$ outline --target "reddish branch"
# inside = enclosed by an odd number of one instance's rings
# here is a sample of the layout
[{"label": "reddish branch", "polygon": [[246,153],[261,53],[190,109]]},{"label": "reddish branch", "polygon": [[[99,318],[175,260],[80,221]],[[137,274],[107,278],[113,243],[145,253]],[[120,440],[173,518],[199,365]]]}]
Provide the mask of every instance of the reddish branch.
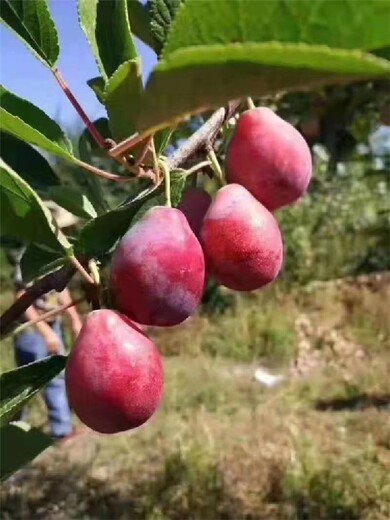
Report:
[{"label": "reddish branch", "polygon": [[107,150],[109,146],[103,137],[91,121],[71,91],[68,85],[62,76],[59,70],[55,69],[53,72],[55,78],[63,91],[77,112],[88,129],[91,135],[95,141],[103,150]]},{"label": "reddish branch", "polygon": [[[31,287],[6,310],[0,318],[0,337],[2,337],[10,332],[14,327],[18,320],[32,303],[39,298],[52,290],[60,292],[65,288],[77,270],[71,265],[67,265],[56,271],[49,274],[35,282]],[[205,149],[213,143],[219,131],[225,122],[233,115],[240,105],[240,101],[233,101],[225,108],[221,108],[214,112],[204,125],[201,126],[168,160],[168,164],[170,168],[176,168],[185,164],[191,156],[200,150]]]},{"label": "reddish branch", "polygon": [[0,338],[7,334],[13,329],[14,325],[29,307],[39,298],[52,290],[59,292],[63,291],[77,270],[71,265],[66,265],[60,269],[49,274],[38,280],[21,295],[0,317]]}]

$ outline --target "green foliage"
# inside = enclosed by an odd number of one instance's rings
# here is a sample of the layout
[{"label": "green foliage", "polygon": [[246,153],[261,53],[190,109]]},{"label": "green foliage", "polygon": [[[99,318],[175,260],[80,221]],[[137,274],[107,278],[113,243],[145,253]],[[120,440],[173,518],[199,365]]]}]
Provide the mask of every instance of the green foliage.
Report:
[{"label": "green foliage", "polygon": [[58,185],[60,181],[46,159],[34,148],[25,142],[16,138],[12,135],[4,132],[0,132],[0,144],[1,154],[4,161],[22,177],[31,187],[39,192],[45,192],[49,187]]},{"label": "green foliage", "polygon": [[3,426],[0,430],[0,479],[4,480],[11,476],[16,471],[31,461],[43,451],[51,445],[51,439],[39,429],[32,427],[26,423],[22,422],[14,422]]},{"label": "green foliage", "polygon": [[154,43],[154,48],[159,55],[163,49],[169,33],[172,24],[178,9],[183,2],[183,0],[149,0],[147,4],[150,18],[150,30]]},{"label": "green foliage", "polygon": [[76,245],[76,250],[87,256],[94,256],[98,257],[103,255],[113,248],[118,239],[125,234],[128,229],[133,218],[141,207],[158,187],[153,187],[144,191],[137,197],[123,207],[118,208],[101,215],[86,224],[81,231],[79,239]]},{"label": "green foliage", "polygon": [[154,42],[153,37],[151,32],[149,16],[148,9],[148,4],[144,5],[138,0],[127,0],[128,10],[128,14],[132,31],[136,37],[137,37],[152,48],[154,48]]},{"label": "green foliage", "polygon": [[[107,194],[103,188],[102,179],[88,173],[78,168],[73,177],[75,184],[79,186],[88,197],[98,214],[99,215],[105,212],[109,209],[109,204],[107,200]],[[97,156],[101,156],[101,151],[91,137],[87,129],[84,129],[80,136],[78,143],[78,147],[80,158],[86,162],[93,162],[93,158]],[[101,118],[93,122],[94,124],[104,138],[112,137],[111,136],[108,125],[108,120],[104,118]],[[98,165],[102,166],[106,165]]]},{"label": "green foliage", "polygon": [[57,228],[50,213],[38,196],[26,182],[20,177],[0,158],[0,168],[1,172],[0,181],[0,194],[1,200],[0,207],[2,226],[2,234],[15,237],[36,243],[50,250],[59,251],[69,251],[71,246],[64,234]]},{"label": "green foliage", "polygon": [[55,270],[64,265],[65,259],[57,253],[43,249],[34,244],[30,244],[26,249],[21,260],[21,269],[24,282],[29,282],[37,278]]},{"label": "green foliage", "polygon": [[109,118],[110,129],[114,139],[120,140],[132,135],[135,131],[135,123],[137,112],[139,111],[143,89],[142,85],[141,64],[139,59],[135,59],[122,63],[110,78],[106,85],[103,95]]},{"label": "green foliage", "polygon": [[[169,33],[162,60],[153,72],[146,87],[143,106],[139,118],[139,128],[160,127],[181,119],[183,114],[196,113],[208,107],[222,105],[229,100],[247,95],[260,96],[283,90],[356,80],[372,75],[389,74],[389,64],[361,51],[388,43],[388,33],[384,19],[384,2],[363,2],[362,6],[369,19],[375,20],[378,32],[371,38],[366,31],[366,18],[359,15],[355,9],[351,15],[351,31],[345,29],[345,24],[334,23],[335,19],[344,20],[345,12],[350,10],[350,5],[342,2],[300,1],[285,2],[277,0],[262,4],[260,17],[258,3],[243,0],[223,1],[211,4],[202,0],[187,0],[180,9]],[[205,89],[201,80],[208,77],[209,88]]]},{"label": "green foliage", "polygon": [[[390,67],[387,62],[361,52],[327,48],[327,47],[302,44],[258,43],[230,44],[182,48],[165,57],[154,70],[146,86],[142,108],[138,117],[138,127],[142,130],[158,129],[182,120],[184,114],[201,112],[208,108],[225,104],[231,99],[243,97],[246,93],[258,97],[284,90],[297,90],[329,83],[342,83],[364,79],[367,75],[380,77],[389,73]],[[201,80],[207,76],[210,87],[206,90]]]},{"label": "green foliage", "polygon": [[109,2],[102,0],[78,0],[78,7],[80,24],[91,47],[100,70],[101,74],[106,82],[111,77],[121,64],[129,60],[133,60],[138,56],[131,32],[127,12],[127,4],[126,0],[113,0]]},{"label": "green foliage", "polygon": [[[172,207],[177,208],[181,200],[183,192],[185,188],[186,179],[185,170],[172,170],[170,173],[170,181],[171,201]],[[138,221],[149,209],[155,206],[161,206],[165,205],[166,201],[165,193],[160,188],[158,195],[156,195],[145,203],[136,214],[134,218],[134,222]]]},{"label": "green foliage", "polygon": [[0,376],[0,425],[4,425],[44,386],[54,377],[65,368],[66,356],[55,355],[8,372],[3,372]]},{"label": "green foliage", "polygon": [[4,0],[1,5],[0,18],[30,49],[36,57],[49,67],[55,67],[59,54],[59,44],[57,30],[48,10],[47,0],[34,0],[34,2],[15,0]]},{"label": "green foliage", "polygon": [[100,76],[92,78],[91,79],[87,81],[88,86],[93,90],[99,102],[103,105],[104,105],[104,93],[105,83],[104,79]]},{"label": "green foliage", "polygon": [[55,121],[54,121],[41,110],[28,101],[17,96],[8,91],[5,87],[0,86],[0,129],[5,132],[9,133],[20,139],[37,146],[49,152],[72,161],[72,149],[70,141]]},{"label": "green foliage", "polygon": [[93,206],[85,194],[74,188],[67,186],[54,186],[49,189],[49,195],[51,199],[59,205],[80,218],[88,219],[95,218],[97,214]]},{"label": "green foliage", "polygon": [[[187,0],[179,11],[175,23],[170,32],[163,54],[164,58],[177,50],[194,46],[199,46],[247,42],[264,42],[277,41],[283,43],[303,43],[313,45],[326,45],[331,48],[369,50],[388,45],[389,39],[387,21],[388,7],[382,0],[360,0],[359,9],[348,1],[329,2],[325,0],[294,0],[287,2],[283,0],[269,0],[260,6],[254,2],[248,2],[241,0],[221,0],[217,3],[211,3],[206,0]],[[367,23],[376,28],[373,32],[367,30]],[[348,18],[348,26],[344,23]]]},{"label": "green foliage", "polygon": [[329,178],[327,174],[328,165],[327,160],[318,159],[314,179],[309,193],[297,204],[278,212],[277,217],[282,229],[285,243],[285,261],[283,278],[287,283],[302,284],[314,279],[331,279],[358,273],[363,270],[361,264],[368,254],[380,260],[375,267],[379,270],[388,269],[388,243],[379,241],[376,235],[368,236],[366,231],[374,226],[381,227],[384,234],[388,233],[390,225],[384,211],[388,204],[388,191],[385,175],[370,176],[367,162],[356,160],[341,164],[344,170]]}]

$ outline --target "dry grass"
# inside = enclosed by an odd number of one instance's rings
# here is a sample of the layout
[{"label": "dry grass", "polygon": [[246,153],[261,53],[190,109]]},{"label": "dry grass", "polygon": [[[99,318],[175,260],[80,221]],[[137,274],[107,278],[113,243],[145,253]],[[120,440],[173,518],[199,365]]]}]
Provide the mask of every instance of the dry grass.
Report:
[{"label": "dry grass", "polygon": [[[374,315],[384,305],[383,294],[373,291],[360,298],[354,294],[352,300],[363,303],[348,311],[340,289],[328,288],[284,299],[252,300],[243,302],[223,316],[208,321],[201,317],[191,321],[182,328],[158,334],[159,342],[166,353],[166,386],[163,406],[149,423],[135,432],[110,437],[93,434],[77,439],[66,449],[51,448],[31,465],[4,485],[1,494],[3,519],[76,520],[313,520],[387,520],[390,516],[390,358],[384,341],[374,349],[368,344],[368,355],[348,368],[327,367],[301,378],[293,379],[274,389],[266,390],[252,379],[254,365],[243,362],[253,358],[252,348],[272,364],[279,360],[279,370],[287,371],[285,362],[294,350],[294,336],[278,356],[271,358],[256,336],[264,333],[270,323],[285,323],[303,309],[319,323],[334,326],[346,333],[352,330],[353,316],[368,315],[382,335],[386,333],[382,317]],[[36,399],[33,408],[33,422],[42,420],[43,406]],[[243,348],[244,355],[239,358],[238,344]]]}]

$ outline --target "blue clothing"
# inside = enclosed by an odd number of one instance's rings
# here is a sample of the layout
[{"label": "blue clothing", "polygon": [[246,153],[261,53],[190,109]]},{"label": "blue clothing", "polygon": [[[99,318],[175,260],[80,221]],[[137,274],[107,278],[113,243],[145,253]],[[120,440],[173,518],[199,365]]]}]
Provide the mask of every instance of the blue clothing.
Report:
[{"label": "blue clothing", "polygon": [[[44,399],[48,410],[51,432],[54,437],[62,437],[72,432],[72,422],[70,409],[67,398],[65,384],[64,373],[62,372],[47,384],[43,391]],[[44,358],[50,355],[44,340],[41,334],[37,330],[30,328],[18,334],[15,339],[15,358],[18,366],[23,366],[30,363]],[[60,338],[63,346],[63,338],[60,321],[56,320],[51,325],[54,331]],[[23,417],[27,416],[25,408],[22,413]]]}]

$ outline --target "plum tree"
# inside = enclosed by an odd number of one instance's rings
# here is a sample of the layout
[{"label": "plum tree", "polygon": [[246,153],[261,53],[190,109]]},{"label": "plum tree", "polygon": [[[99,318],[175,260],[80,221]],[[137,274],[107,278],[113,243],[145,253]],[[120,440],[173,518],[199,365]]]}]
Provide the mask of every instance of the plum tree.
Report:
[{"label": "plum tree", "polygon": [[305,193],[310,182],[312,171],[312,161],[310,149],[302,135],[291,125],[282,119],[269,108],[261,107],[244,112],[239,119],[227,149],[226,163],[227,177],[228,182],[242,184],[260,202],[271,211],[294,202]]},{"label": "plum tree", "polygon": [[283,244],[279,227],[273,215],[243,187],[237,184],[229,184],[218,191],[215,198],[205,216],[200,238],[205,255],[208,272],[221,284],[231,289],[241,291],[248,291],[257,289],[267,284],[276,278],[280,270],[283,259]]},{"label": "plum tree", "polygon": [[160,355],[154,343],[126,317],[115,311],[107,309],[100,309],[92,312],[88,315],[67,362],[65,374],[67,392],[70,404],[81,421],[94,430],[101,433],[115,433],[138,427],[151,417],[160,403],[163,387],[163,368]]},{"label": "plum tree", "polygon": [[192,230],[198,238],[200,231],[204,217],[211,203],[211,196],[204,190],[200,188],[194,188],[192,187],[186,190],[180,203],[179,208],[183,213],[185,215]]},{"label": "plum tree", "polygon": [[170,326],[179,324],[193,313],[201,300],[205,277],[205,264],[203,252],[199,242],[190,227],[186,218],[180,210],[168,207],[156,206],[147,211],[143,217],[125,234],[113,256],[111,267],[110,283],[111,291],[118,309],[130,318],[143,325]]}]

